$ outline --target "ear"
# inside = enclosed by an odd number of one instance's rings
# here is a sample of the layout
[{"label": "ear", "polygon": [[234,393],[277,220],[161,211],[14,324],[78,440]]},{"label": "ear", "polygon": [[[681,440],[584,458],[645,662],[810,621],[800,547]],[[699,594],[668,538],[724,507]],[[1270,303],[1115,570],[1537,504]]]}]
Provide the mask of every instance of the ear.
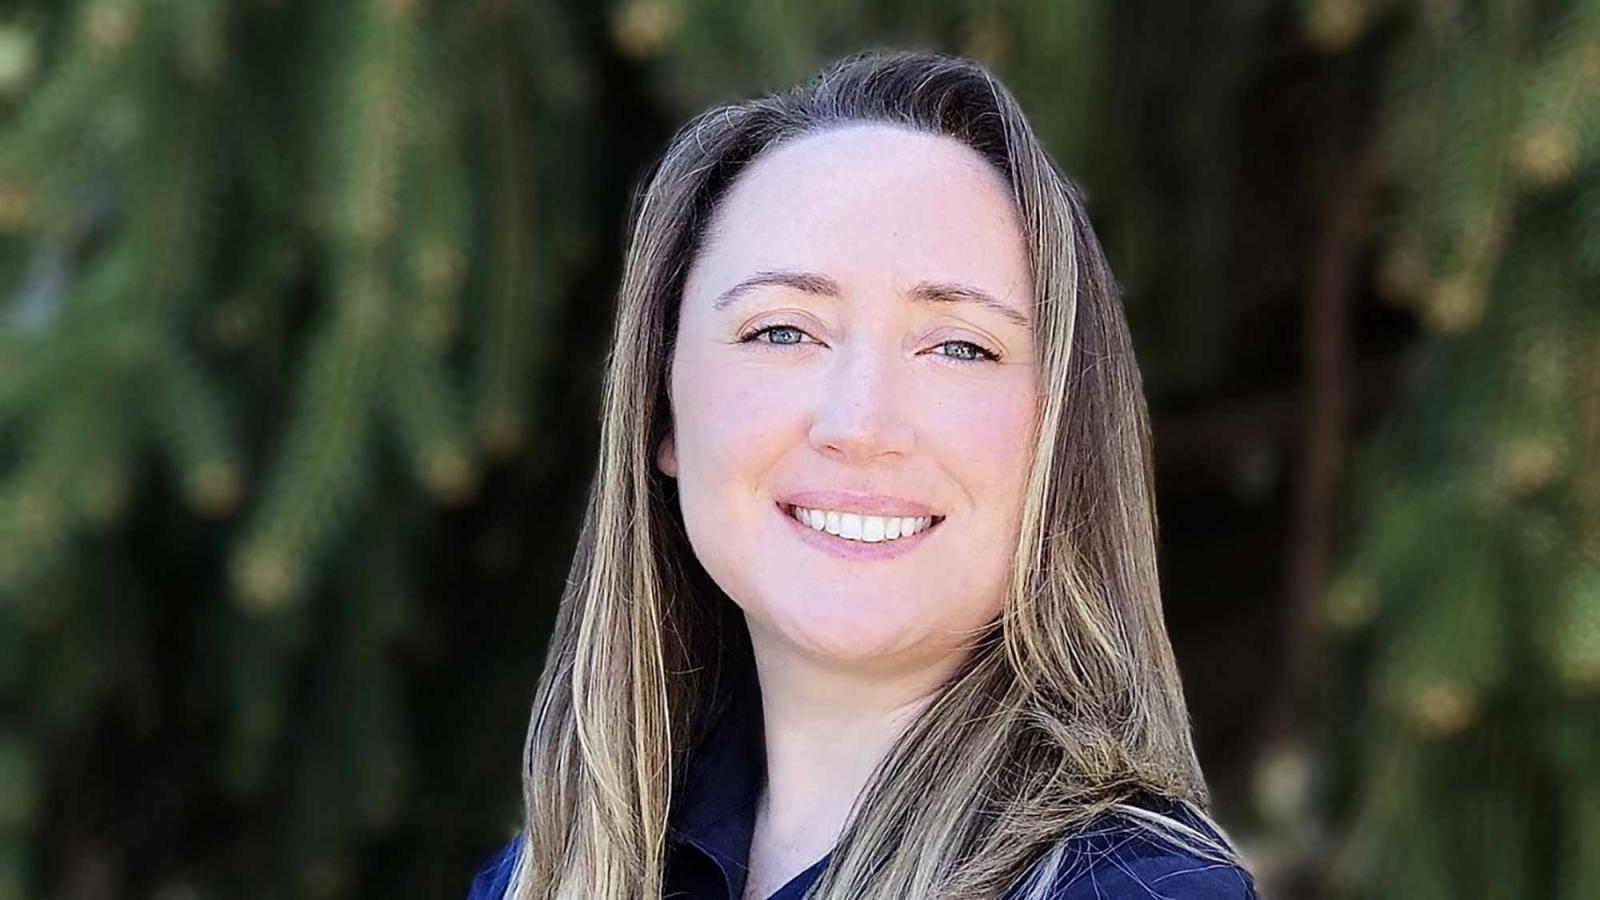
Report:
[{"label": "ear", "polygon": [[677,477],[677,463],[672,432],[669,431],[658,447],[656,457],[657,466],[665,474],[670,477]]}]

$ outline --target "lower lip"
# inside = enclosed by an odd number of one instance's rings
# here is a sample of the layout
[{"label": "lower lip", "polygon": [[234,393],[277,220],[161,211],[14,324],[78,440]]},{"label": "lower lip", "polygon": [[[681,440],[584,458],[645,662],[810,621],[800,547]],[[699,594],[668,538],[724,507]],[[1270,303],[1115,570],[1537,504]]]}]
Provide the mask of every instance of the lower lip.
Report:
[{"label": "lower lip", "polygon": [[775,508],[782,517],[797,532],[800,539],[814,547],[838,558],[857,560],[886,559],[903,555],[920,545],[928,535],[942,525],[942,520],[936,521],[932,526],[911,536],[877,542],[868,542],[843,538],[813,528],[794,517],[784,505],[776,503]]}]

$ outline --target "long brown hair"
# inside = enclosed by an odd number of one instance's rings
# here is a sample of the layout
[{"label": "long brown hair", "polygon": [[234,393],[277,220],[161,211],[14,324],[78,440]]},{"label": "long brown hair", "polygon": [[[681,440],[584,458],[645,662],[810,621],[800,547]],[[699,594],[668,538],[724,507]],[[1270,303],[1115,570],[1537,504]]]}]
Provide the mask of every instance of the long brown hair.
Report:
[{"label": "long brown hair", "polygon": [[1046,153],[1013,96],[981,64],[923,51],[873,51],[844,58],[793,91],[709,109],[679,130],[635,202],[604,389],[599,461],[530,722],[524,757],[525,827],[510,898],[660,898],[669,808],[688,759],[738,679],[755,678],[747,634],[737,608],[703,572],[686,538],[673,482],[654,467],[654,451],[672,422],[666,385],[684,277],[719,198],[752,160],[785,141],[849,123],[887,123],[962,140],[994,165],[1014,194],[1033,268],[1039,366],[1038,428],[1008,593],[1000,617],[982,634],[962,667],[902,735],[866,786],[812,896],[857,898],[996,897],[1028,875],[1038,891],[1062,862],[1062,841],[1091,818],[1112,809],[1191,846],[1227,857],[1227,845],[1129,802],[1140,791],[1168,798],[1203,816],[1206,795],[1160,607],[1148,413],[1117,287],[1074,187]]}]

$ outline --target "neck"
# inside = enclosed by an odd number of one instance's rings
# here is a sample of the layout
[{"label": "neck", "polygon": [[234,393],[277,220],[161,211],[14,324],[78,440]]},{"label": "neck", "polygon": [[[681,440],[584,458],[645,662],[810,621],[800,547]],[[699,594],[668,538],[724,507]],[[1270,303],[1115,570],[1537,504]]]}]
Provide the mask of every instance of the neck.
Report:
[{"label": "neck", "polygon": [[753,631],[752,636],[762,697],[766,751],[766,782],[758,805],[752,857],[753,868],[800,870],[832,848],[847,822],[851,808],[876,766],[886,757],[891,746],[959,665],[959,658],[915,659],[894,667],[879,664],[870,669],[847,669],[794,651]]}]

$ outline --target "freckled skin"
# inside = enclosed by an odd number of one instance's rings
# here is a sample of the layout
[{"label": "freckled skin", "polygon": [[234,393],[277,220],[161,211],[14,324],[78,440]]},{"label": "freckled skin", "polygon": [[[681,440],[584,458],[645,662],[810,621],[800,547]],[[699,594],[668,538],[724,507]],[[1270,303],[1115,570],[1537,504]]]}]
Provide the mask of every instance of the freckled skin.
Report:
[{"label": "freckled skin", "polygon": [[[1023,234],[1005,181],[980,155],[957,140],[881,125],[854,125],[784,143],[759,159],[738,179],[718,210],[709,239],[687,275],[671,378],[674,435],[659,448],[657,464],[676,479],[690,542],[708,573],[745,612],[753,637],[836,667],[876,671],[924,666],[959,653],[967,633],[997,616],[1009,570],[1031,446],[1037,367],[1031,335],[1023,326],[973,304],[914,303],[903,292],[921,280],[975,285],[1032,319],[1032,281]],[[921,501],[947,517],[917,549],[892,559],[854,561],[832,557],[800,541],[773,506],[786,491],[829,488],[877,492]],[[815,296],[787,286],[761,286],[719,311],[712,304],[723,291],[756,272],[776,270],[822,273],[840,283],[841,298]],[[1003,355],[1000,362],[964,360],[972,350],[952,343],[966,340]],[[789,325],[798,331],[769,332],[743,344],[740,337],[768,325]]]}]

